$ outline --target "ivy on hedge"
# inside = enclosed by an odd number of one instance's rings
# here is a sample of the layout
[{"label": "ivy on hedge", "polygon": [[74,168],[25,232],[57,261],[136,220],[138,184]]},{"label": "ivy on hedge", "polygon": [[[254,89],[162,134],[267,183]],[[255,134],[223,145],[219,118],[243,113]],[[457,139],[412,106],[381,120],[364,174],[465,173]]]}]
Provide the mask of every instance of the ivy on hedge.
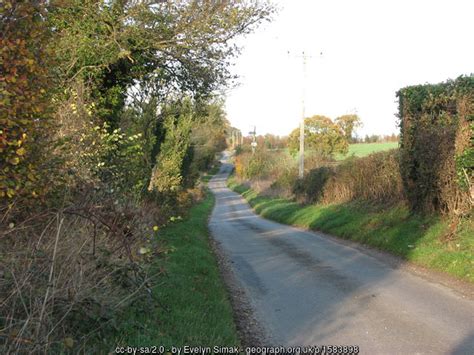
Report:
[{"label": "ivy on hedge", "polygon": [[429,84],[406,87],[397,92],[399,103],[400,144],[401,154],[400,167],[406,193],[411,206],[415,210],[426,212],[439,212],[453,214],[462,214],[472,209],[473,195],[473,182],[474,160],[473,140],[474,122],[474,74],[469,76],[462,76],[457,79],[434,85]]}]

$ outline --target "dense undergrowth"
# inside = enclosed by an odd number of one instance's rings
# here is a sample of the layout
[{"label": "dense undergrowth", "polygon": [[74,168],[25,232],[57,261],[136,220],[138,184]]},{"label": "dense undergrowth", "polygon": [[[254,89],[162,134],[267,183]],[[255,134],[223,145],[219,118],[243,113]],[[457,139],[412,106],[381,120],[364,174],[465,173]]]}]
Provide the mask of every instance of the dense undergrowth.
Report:
[{"label": "dense undergrowth", "polygon": [[204,195],[200,188],[187,191],[173,206],[161,205],[152,200],[136,202],[128,201],[118,201],[112,196],[102,195],[93,190],[58,208],[51,208],[31,214],[25,219],[15,218],[0,234],[0,278],[1,346],[6,353],[32,351],[61,352],[65,351],[82,352],[94,352],[104,344],[111,345],[106,336],[116,330],[118,320],[127,306],[136,299],[146,297],[155,281],[147,267],[151,259],[163,257],[163,244],[153,241],[160,228],[184,213]]},{"label": "dense undergrowth", "polygon": [[152,346],[158,344],[165,347],[190,345],[195,346],[206,344],[223,344],[227,346],[239,344],[229,299],[218,269],[215,257],[209,244],[208,219],[214,204],[214,196],[208,192],[205,198],[191,209],[186,217],[178,223],[173,223],[156,234],[156,240],[163,248],[164,257],[155,259],[149,267],[151,274],[161,274],[156,284],[152,287],[150,295],[153,302],[148,305],[144,299],[129,307],[124,314],[116,336],[116,345],[121,346]]}]

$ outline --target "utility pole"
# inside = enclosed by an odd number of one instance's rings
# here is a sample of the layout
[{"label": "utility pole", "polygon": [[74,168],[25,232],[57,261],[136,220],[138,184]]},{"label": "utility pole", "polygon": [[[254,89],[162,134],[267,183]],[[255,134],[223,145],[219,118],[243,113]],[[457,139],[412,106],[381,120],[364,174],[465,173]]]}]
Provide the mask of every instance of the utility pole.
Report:
[{"label": "utility pole", "polygon": [[299,177],[301,180],[304,176],[304,145],[305,123],[305,99],[306,87],[305,89],[306,81],[306,56],[304,52],[302,53],[303,65],[303,73],[302,96],[302,113],[300,125],[300,136],[299,159]]},{"label": "utility pole", "polygon": [[252,149],[252,153],[254,154],[257,146],[256,137],[256,127],[255,125],[253,131],[250,131],[249,134],[252,135],[252,141],[251,145]]},{"label": "utility pole", "polygon": [[[303,51],[301,56],[294,56],[298,58],[302,58],[303,67],[302,90],[302,113],[300,125],[300,136],[299,159],[299,177],[300,179],[304,177],[304,153],[305,147],[304,143],[305,137],[305,103],[307,71],[307,59],[312,57],[308,57],[304,51]],[[323,53],[321,51],[320,55],[321,57]],[[288,55],[290,55],[290,51],[288,51]]]}]

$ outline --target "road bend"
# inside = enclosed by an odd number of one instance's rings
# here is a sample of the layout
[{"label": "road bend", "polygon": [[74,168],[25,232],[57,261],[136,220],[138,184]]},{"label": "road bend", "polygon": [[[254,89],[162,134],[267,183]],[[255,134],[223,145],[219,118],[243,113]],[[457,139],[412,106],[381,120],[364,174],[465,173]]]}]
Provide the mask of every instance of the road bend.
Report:
[{"label": "road bend", "polygon": [[401,270],[359,248],[354,248],[318,233],[305,231],[264,219],[256,215],[244,199],[226,187],[226,180],[233,166],[224,161],[219,173],[208,183],[217,200],[209,224],[213,236],[229,261],[233,272],[245,291],[256,317],[268,335],[269,346],[359,345],[361,354],[474,354],[474,302],[447,287],[426,280],[407,271]]}]

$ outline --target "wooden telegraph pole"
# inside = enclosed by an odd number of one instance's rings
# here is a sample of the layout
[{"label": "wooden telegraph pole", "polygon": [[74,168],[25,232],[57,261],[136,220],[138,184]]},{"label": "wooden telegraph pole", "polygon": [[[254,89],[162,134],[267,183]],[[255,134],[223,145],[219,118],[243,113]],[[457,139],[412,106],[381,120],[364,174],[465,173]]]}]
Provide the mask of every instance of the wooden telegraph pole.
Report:
[{"label": "wooden telegraph pole", "polygon": [[256,153],[255,152],[257,146],[256,137],[256,126],[254,126],[254,130],[249,132],[250,135],[252,135],[252,141],[251,145],[252,149],[252,153]]},{"label": "wooden telegraph pole", "polygon": [[[296,55],[297,58],[302,58],[303,70],[302,96],[302,112],[300,124],[300,135],[299,158],[299,178],[304,178],[304,153],[305,147],[304,143],[305,137],[305,103],[307,71],[307,59],[312,57],[310,55],[309,58],[303,50],[302,55]],[[288,55],[290,56],[290,51],[288,51]],[[321,57],[323,53],[321,51],[320,55]]]},{"label": "wooden telegraph pole", "polygon": [[305,52],[302,53],[303,65],[303,73],[302,96],[302,113],[300,125],[300,136],[299,159],[299,177],[301,180],[304,176],[304,140],[305,134],[304,136],[305,130],[305,102],[306,86],[305,88],[306,82],[306,57]]}]

